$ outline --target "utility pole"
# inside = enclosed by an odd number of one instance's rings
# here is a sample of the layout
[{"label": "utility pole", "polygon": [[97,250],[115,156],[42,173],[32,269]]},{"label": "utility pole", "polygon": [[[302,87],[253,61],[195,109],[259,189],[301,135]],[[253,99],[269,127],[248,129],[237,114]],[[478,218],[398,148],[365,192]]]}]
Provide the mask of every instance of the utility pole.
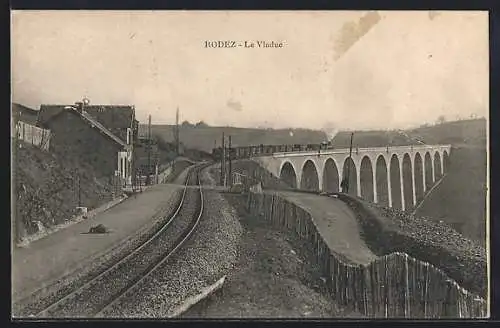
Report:
[{"label": "utility pole", "polygon": [[[11,212],[11,218],[12,226],[12,242],[15,246],[15,244],[20,241],[21,235],[21,219],[20,207],[17,203],[20,199],[21,190],[18,189],[16,190],[18,175],[18,170],[19,166],[17,161],[19,148],[19,134],[18,125],[19,121],[20,111],[16,111],[16,113],[13,113],[12,119],[14,124],[14,136],[12,146],[11,173],[12,171],[12,184],[11,188],[13,196],[12,199],[12,208],[16,210]],[[11,111],[12,113],[12,106]]]},{"label": "utility pole", "polygon": [[229,159],[229,170],[228,174],[229,182],[230,186],[232,186],[232,161],[231,154],[232,156],[231,141],[231,135],[229,135],[228,145]]},{"label": "utility pole", "polygon": [[349,193],[350,177],[350,170],[352,159],[352,150],[353,138],[354,132],[352,132],[351,135],[350,142],[349,163],[347,173],[347,178],[346,193]]},{"label": "utility pole", "polygon": [[179,145],[180,141],[179,138],[179,109],[177,106],[176,115],[176,125],[174,131],[174,137],[175,147],[177,155],[179,155]]},{"label": "utility pole", "polygon": [[81,207],[81,184],[80,177],[80,173],[77,169],[77,185],[78,191],[77,189],[78,195],[78,207]]},{"label": "utility pole", "polygon": [[149,115],[148,122],[148,129],[147,148],[147,154],[148,158],[147,165],[147,173],[146,180],[145,184],[148,185],[150,184],[151,164],[151,115]]},{"label": "utility pole", "polygon": [[225,140],[224,131],[222,134],[221,153],[221,185],[224,186],[225,186]]}]

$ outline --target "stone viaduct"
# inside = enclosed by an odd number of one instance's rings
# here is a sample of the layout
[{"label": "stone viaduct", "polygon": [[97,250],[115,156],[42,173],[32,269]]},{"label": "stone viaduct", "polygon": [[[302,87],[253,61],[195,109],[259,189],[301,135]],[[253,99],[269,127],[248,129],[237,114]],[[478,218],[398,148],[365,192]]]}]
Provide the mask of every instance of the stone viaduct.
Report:
[{"label": "stone viaduct", "polygon": [[272,155],[252,158],[274,175],[281,178],[293,187],[308,190],[335,192],[340,191],[342,178],[349,176],[349,193],[363,198],[369,201],[404,210],[412,208],[422,200],[426,192],[448,171],[451,145],[414,145],[412,146],[397,146],[370,148],[353,148],[351,157],[349,157],[349,149],[331,149],[327,150],[273,153]]}]

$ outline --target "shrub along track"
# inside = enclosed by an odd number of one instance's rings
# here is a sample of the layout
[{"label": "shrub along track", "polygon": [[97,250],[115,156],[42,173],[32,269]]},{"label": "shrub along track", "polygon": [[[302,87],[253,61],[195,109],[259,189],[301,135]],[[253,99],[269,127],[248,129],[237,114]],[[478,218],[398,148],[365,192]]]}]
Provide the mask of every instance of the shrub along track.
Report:
[{"label": "shrub along track", "polygon": [[144,277],[178,249],[187,239],[195,229],[202,213],[203,205],[201,186],[197,188],[188,188],[188,184],[199,184],[199,168],[193,168],[189,173],[182,196],[176,211],[170,218],[159,227],[156,232],[125,257],[119,257],[110,262],[106,270],[96,273],[90,277],[76,281],[51,295],[34,300],[28,297],[28,304],[19,303],[18,309],[22,317],[28,315],[42,317],[90,317],[99,313],[118,298],[132,288]]}]

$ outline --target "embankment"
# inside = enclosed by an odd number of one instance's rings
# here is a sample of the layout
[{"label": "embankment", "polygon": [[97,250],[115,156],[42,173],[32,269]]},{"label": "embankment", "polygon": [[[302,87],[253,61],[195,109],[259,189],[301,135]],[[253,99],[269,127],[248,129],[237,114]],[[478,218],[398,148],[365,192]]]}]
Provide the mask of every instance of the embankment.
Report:
[{"label": "embankment", "polygon": [[[248,208],[251,213],[262,217],[273,225],[293,232],[303,239],[308,241],[327,280],[328,288],[334,299],[344,306],[349,307],[367,316],[383,318],[392,317],[419,318],[458,318],[487,317],[486,301],[462,288],[442,271],[431,264],[416,259],[402,252],[393,253],[382,256],[368,265],[355,265],[345,262],[327,247],[310,214],[300,207],[274,194],[249,193]],[[367,218],[364,229],[371,230],[376,235],[380,228],[366,213],[361,211],[365,208],[359,206],[355,212]],[[427,252],[433,252],[428,247]],[[385,239],[381,235],[378,239]]]},{"label": "embankment", "polygon": [[31,235],[39,231],[40,224],[47,228],[64,223],[76,214],[76,207],[80,204],[90,210],[112,200],[112,188],[111,181],[106,178],[99,179],[93,168],[83,163],[79,163],[66,158],[58,157],[51,153],[23,143],[20,148],[18,145],[15,151],[14,175],[15,183],[13,193],[16,197],[15,208],[16,238],[18,242],[27,235]]},{"label": "embankment", "polygon": [[402,252],[424,261],[428,262],[441,269],[463,287],[485,298],[487,297],[487,259],[485,249],[471,240],[466,238],[446,224],[422,217],[417,217],[401,211],[372,204],[358,198],[343,194],[338,194],[337,197],[346,202],[356,215],[359,223],[362,227],[365,240],[374,253],[381,256],[395,252]]}]

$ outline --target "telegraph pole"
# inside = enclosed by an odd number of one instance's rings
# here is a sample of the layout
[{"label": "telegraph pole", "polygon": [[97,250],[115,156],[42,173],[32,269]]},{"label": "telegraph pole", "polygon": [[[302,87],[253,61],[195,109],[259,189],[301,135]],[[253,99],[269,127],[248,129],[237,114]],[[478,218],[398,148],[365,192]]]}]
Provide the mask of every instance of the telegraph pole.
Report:
[{"label": "telegraph pole", "polygon": [[[11,169],[12,175],[11,183],[12,207],[16,211],[12,211],[11,219],[12,225],[12,241],[13,245],[20,241],[21,235],[21,221],[20,204],[18,204],[20,197],[21,191],[16,188],[17,184],[18,172],[19,165],[18,164],[19,136],[18,125],[19,121],[20,111],[16,111],[16,113],[12,113],[12,119],[14,124],[14,133],[12,147]],[[12,112],[12,106],[10,111]]]},{"label": "telegraph pole", "polygon": [[179,109],[177,106],[176,115],[176,124],[174,132],[174,139],[176,151],[177,155],[179,155],[179,141],[180,143],[179,136]]},{"label": "telegraph pole", "polygon": [[350,170],[352,158],[352,150],[353,138],[354,132],[352,132],[351,135],[350,142],[350,146],[349,159],[350,159],[347,172],[347,178],[346,193],[349,193],[350,177]]},{"label": "telegraph pole", "polygon": [[151,115],[149,115],[148,122],[148,129],[147,148],[147,154],[148,158],[147,167],[146,186],[150,184],[151,164]]},{"label": "telegraph pole", "polygon": [[78,192],[77,190],[78,194],[78,207],[81,207],[81,184],[80,177],[80,173],[77,169],[77,184]]},{"label": "telegraph pole", "polygon": [[225,139],[224,132],[222,133],[221,154],[221,185],[224,186],[225,186]]},{"label": "telegraph pole", "polygon": [[227,138],[229,138],[228,143],[229,161],[229,170],[228,174],[229,182],[230,186],[232,186],[232,161],[231,154],[232,156],[231,141],[231,135]]}]

